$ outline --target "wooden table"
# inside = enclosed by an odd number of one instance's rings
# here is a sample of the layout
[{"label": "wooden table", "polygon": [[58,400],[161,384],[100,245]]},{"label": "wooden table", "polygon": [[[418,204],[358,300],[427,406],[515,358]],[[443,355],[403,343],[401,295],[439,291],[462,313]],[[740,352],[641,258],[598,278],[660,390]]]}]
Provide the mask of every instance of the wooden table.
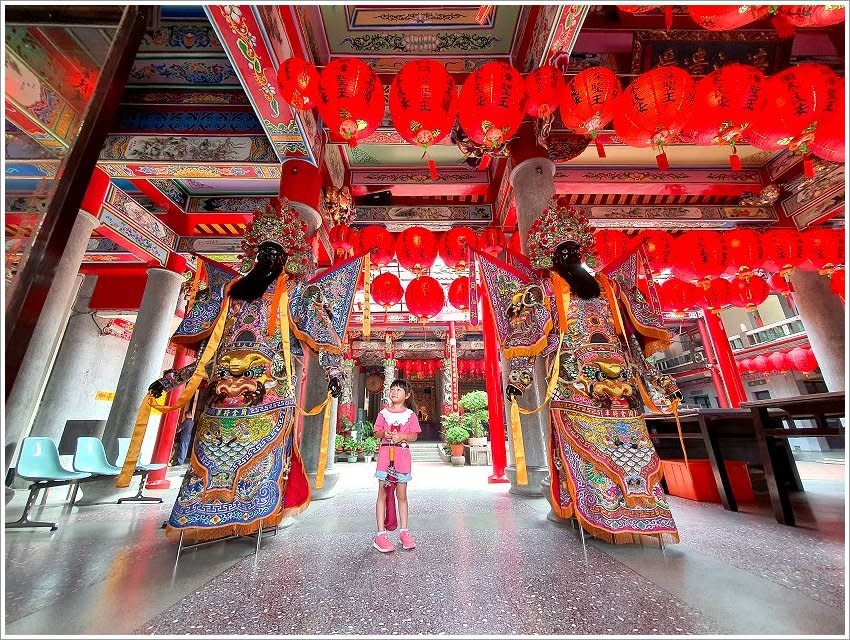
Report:
[{"label": "wooden table", "polygon": [[[754,437],[751,411],[746,409],[706,409],[701,408],[684,410],[679,413],[683,440],[699,440],[704,444],[722,504],[726,510],[738,511],[737,502],[733,493],[720,444],[721,438],[739,438],[751,441]],[[679,439],[674,416],[665,414],[644,414],[651,439]]]},{"label": "wooden table", "polygon": [[[795,520],[788,490],[776,477],[776,452],[780,443],[787,445],[787,439],[797,437],[811,437],[844,436],[844,428],[840,422],[831,427],[827,423],[828,418],[846,418],[845,393],[841,391],[762,400],[741,403],[741,408],[751,411],[755,432],[755,436],[764,468],[766,482],[774,514],[778,522],[794,526]],[[814,420],[816,427],[799,427],[794,423],[798,420]]]}]

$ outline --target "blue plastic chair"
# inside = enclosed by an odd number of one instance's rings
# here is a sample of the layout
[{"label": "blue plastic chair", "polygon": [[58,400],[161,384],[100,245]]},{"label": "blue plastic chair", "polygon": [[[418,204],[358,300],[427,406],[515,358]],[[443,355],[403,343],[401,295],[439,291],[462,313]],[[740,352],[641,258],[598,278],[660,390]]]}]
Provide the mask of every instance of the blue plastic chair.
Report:
[{"label": "blue plastic chair", "polygon": [[[163,502],[162,497],[148,496],[143,495],[143,491],[148,475],[152,472],[168,466],[164,463],[155,463],[143,464],[137,462],[134,473],[141,476],[137,494],[131,497],[120,498],[117,503],[128,502]],[[118,437],[118,454],[116,460],[116,465],[122,469],[130,446],[131,438],[127,437]]]},{"label": "blue plastic chair", "polygon": [[48,437],[25,437],[22,443],[20,455],[15,470],[15,475],[33,483],[29,487],[30,492],[22,515],[17,521],[4,523],[6,528],[47,527],[54,532],[59,526],[54,522],[29,521],[28,515],[35,502],[39,491],[53,486],[72,485],[71,505],[73,503],[79,481],[91,477],[90,472],[73,471],[66,469],[61,463],[56,443]]},{"label": "blue plastic chair", "polygon": [[96,475],[111,476],[117,476],[121,471],[121,467],[113,465],[108,462],[102,441],[98,437],[84,436],[78,438],[76,444],[76,450],[74,455],[73,464],[75,470]]}]

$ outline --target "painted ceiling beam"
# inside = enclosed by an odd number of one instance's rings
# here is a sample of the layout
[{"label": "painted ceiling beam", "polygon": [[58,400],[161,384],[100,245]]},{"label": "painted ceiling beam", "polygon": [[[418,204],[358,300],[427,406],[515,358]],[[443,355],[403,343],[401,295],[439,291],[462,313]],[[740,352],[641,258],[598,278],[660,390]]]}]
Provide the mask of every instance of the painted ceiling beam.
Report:
[{"label": "painted ceiling beam", "polygon": [[712,169],[672,169],[665,171],[641,168],[587,167],[562,166],[556,168],[555,179],[556,193],[561,194],[631,194],[665,196],[672,195],[738,196],[748,193],[757,193],[764,187],[759,171],[736,171]]}]

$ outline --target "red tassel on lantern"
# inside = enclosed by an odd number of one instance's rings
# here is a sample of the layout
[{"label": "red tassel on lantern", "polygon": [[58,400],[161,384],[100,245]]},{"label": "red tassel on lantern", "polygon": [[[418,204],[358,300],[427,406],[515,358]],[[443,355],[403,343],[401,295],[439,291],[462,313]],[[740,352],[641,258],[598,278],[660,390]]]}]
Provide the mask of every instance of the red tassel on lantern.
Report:
[{"label": "red tassel on lantern", "polygon": [[736,171],[742,171],[742,166],[740,158],[737,153],[737,150],[733,145],[732,152],[729,157],[731,170]]},{"label": "red tassel on lantern", "polygon": [[665,152],[659,144],[659,149],[662,151],[656,157],[657,167],[658,165],[659,170],[665,171],[669,169],[669,162]]},{"label": "red tassel on lantern", "polygon": [[598,138],[599,131],[607,126],[612,120],[617,99],[621,91],[620,81],[614,72],[605,67],[593,67],[580,72],[566,84],[566,90],[561,93],[560,116],[565,126],[573,131],[585,135],[590,135],[594,139],[598,155],[601,159],[606,157],[603,145]]}]

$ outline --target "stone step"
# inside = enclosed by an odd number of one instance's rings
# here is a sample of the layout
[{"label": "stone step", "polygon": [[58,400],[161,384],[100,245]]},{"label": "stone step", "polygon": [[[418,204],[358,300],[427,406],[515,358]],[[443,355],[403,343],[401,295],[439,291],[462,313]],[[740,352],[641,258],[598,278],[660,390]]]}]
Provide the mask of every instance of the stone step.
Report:
[{"label": "stone step", "polygon": [[413,461],[434,462],[439,462],[442,460],[438,448],[442,443],[431,441],[427,442],[415,442],[410,444],[411,457]]}]

